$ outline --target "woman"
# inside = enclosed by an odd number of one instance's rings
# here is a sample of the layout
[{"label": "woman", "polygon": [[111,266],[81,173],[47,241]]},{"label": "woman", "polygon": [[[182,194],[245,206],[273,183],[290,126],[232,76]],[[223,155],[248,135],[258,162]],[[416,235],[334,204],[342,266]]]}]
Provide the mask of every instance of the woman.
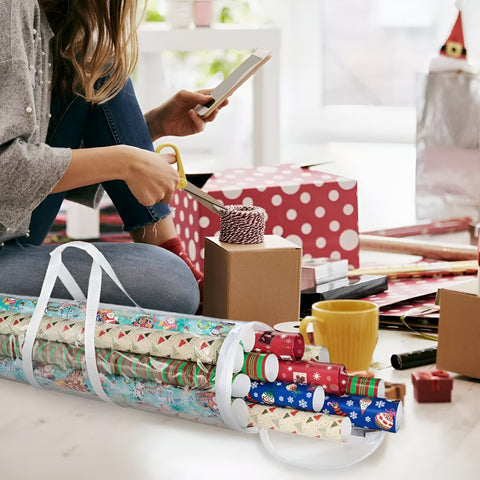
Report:
[{"label": "woman", "polygon": [[[129,78],[137,57],[136,28],[137,0],[100,1],[96,0],[0,0],[0,260],[0,293],[38,296],[53,246],[42,244],[65,198],[95,206],[106,189],[135,243],[101,243],[95,244],[111,264],[126,290],[141,307],[188,313],[197,311],[200,294],[197,282],[202,282],[202,273],[195,269],[185,252],[176,232],[169,205],[179,180],[173,154],[154,154],[152,142],[166,135],[184,136],[202,131],[206,123],[192,110],[195,105],[211,100],[207,94],[182,91],[160,106],[142,115]],[[82,251],[68,247],[63,254],[64,262],[85,293],[91,264]],[[129,302],[109,279],[103,281],[101,301],[115,304]],[[52,296],[59,298],[69,298],[66,289],[57,283]]]}]

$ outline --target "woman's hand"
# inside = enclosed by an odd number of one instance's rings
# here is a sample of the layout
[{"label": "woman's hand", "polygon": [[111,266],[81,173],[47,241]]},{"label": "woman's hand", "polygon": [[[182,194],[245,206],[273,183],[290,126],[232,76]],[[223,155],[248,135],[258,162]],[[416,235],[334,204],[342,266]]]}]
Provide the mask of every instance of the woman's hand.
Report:
[{"label": "woman's hand", "polygon": [[177,163],[175,154],[160,154],[131,146],[121,145],[73,150],[71,160],[64,174],[54,187],[51,193],[66,191],[75,188],[111,180],[124,180],[138,201],[145,206],[151,206],[158,202],[169,203],[171,200],[180,180],[179,174],[173,164]]},{"label": "woman's hand", "polygon": [[172,97],[161,105],[151,110],[144,115],[151,135],[152,142],[163,136],[185,136],[195,134],[204,130],[206,123],[211,122],[215,119],[220,109],[229,104],[227,99],[207,118],[203,119],[194,111],[194,107],[199,104],[204,105],[213,98],[210,95],[211,90],[201,90],[197,92],[192,92],[185,90],[181,90]]},{"label": "woman's hand", "polygon": [[123,146],[128,157],[127,168],[125,174],[124,179],[133,194],[142,205],[151,206],[158,202],[166,203],[170,203],[180,180],[178,172],[172,165],[176,163],[176,158],[175,154],[159,154],[149,151],[132,147]]}]

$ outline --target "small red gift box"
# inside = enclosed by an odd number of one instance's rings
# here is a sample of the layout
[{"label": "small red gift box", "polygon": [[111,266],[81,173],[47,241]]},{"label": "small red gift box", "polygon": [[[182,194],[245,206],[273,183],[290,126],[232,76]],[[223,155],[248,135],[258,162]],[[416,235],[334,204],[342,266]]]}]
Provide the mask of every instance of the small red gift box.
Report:
[{"label": "small red gift box", "polygon": [[[226,205],[241,204],[263,207],[267,214],[265,234],[280,236],[302,247],[304,258],[330,258],[334,260],[345,259],[351,267],[357,268],[359,264],[359,246],[357,200],[357,184],[354,180],[319,171],[312,167],[302,167],[292,164],[281,164],[246,168],[227,169],[214,174],[188,175],[188,179]],[[204,242],[206,237],[219,235],[220,227],[220,217],[199,203],[182,190],[177,190],[171,203],[175,211],[175,220],[177,231],[184,242],[191,259],[199,268],[203,269],[204,257]]]},{"label": "small red gift box", "polygon": [[414,390],[415,399],[419,402],[451,402],[451,393],[453,386],[453,381],[449,374],[442,370],[436,370],[434,371],[418,371],[411,374]]}]

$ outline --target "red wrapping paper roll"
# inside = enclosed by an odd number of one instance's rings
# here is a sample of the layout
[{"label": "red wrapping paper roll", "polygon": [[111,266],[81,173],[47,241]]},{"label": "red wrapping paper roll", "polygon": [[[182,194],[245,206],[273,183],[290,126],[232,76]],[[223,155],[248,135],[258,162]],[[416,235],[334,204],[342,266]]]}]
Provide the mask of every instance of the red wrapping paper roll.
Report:
[{"label": "red wrapping paper roll", "polygon": [[261,353],[272,353],[283,360],[301,360],[305,351],[305,342],[303,337],[301,334],[270,331],[255,331],[255,342],[253,351]]},{"label": "red wrapping paper roll", "polygon": [[319,385],[323,387],[325,392],[329,393],[333,393],[340,396],[344,394],[346,390],[348,379],[347,371],[345,365],[341,364],[315,362],[297,361],[289,361],[279,360],[279,367],[278,380],[280,381],[304,384]]}]

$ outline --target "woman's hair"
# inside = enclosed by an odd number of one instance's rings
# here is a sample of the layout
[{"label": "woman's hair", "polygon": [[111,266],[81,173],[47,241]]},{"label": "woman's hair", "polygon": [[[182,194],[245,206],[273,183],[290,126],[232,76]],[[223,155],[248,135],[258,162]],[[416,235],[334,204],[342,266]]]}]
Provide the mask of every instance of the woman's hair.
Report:
[{"label": "woman's hair", "polygon": [[[55,35],[53,42],[54,58],[52,90],[55,96],[73,92],[94,103],[101,103],[113,97],[122,87],[134,68],[138,57],[137,28],[137,0],[39,0]],[[96,82],[101,78],[106,79],[100,84]]]}]

